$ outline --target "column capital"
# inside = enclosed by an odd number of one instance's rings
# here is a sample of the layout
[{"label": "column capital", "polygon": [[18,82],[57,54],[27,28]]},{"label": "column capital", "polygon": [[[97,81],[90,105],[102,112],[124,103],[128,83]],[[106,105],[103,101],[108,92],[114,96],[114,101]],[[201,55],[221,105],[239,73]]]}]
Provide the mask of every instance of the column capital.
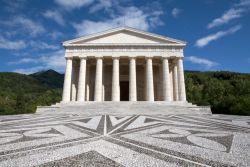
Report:
[{"label": "column capital", "polygon": [[95,59],[103,59],[105,57],[101,56],[95,56]]},{"label": "column capital", "polygon": [[128,57],[131,61],[131,59],[136,59],[136,56],[132,56]]},{"label": "column capital", "polygon": [[80,61],[81,59],[85,59],[86,61],[87,57],[85,55],[84,57],[83,56],[79,57]]},{"label": "column capital", "polygon": [[66,60],[72,60],[74,58],[72,57],[65,57]]},{"label": "column capital", "polygon": [[184,57],[176,57],[177,60],[183,60]]},{"label": "column capital", "polygon": [[146,56],[145,59],[153,59],[153,56]]},{"label": "column capital", "polygon": [[170,57],[171,62],[173,63],[177,63],[178,59],[178,57]]},{"label": "column capital", "polygon": [[112,59],[120,59],[120,57],[118,56],[112,56]]},{"label": "column capital", "polygon": [[162,55],[161,59],[168,59],[169,61],[170,57],[164,56],[163,56]]}]

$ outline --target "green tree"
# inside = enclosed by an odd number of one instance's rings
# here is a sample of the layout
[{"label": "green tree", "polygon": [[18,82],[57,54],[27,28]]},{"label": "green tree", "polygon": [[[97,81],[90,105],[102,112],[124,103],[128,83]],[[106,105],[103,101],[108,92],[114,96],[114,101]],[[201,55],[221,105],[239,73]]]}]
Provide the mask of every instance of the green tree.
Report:
[{"label": "green tree", "polygon": [[24,95],[23,91],[21,91],[17,94],[16,101],[16,113],[19,114],[25,113],[25,108],[26,110],[25,103]]}]

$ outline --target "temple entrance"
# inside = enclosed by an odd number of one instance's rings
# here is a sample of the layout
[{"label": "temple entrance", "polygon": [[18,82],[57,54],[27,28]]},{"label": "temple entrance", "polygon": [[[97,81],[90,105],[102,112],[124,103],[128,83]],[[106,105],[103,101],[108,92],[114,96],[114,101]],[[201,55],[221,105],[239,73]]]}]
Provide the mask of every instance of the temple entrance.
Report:
[{"label": "temple entrance", "polygon": [[129,81],[121,81],[120,84],[120,101],[129,101]]}]

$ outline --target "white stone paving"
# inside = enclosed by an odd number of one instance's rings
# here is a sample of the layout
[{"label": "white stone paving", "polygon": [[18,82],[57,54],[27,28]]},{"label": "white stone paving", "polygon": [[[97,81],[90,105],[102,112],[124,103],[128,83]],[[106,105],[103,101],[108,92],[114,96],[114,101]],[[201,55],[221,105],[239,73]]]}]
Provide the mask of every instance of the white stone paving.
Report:
[{"label": "white stone paving", "polygon": [[[250,117],[219,115],[179,115],[165,115],[164,113],[156,115],[152,114],[148,115],[131,115],[132,111],[128,114],[124,113],[100,113],[96,112],[93,114],[78,111],[66,112],[47,112],[27,115],[7,116],[0,117],[0,166],[36,166],[40,165],[49,166],[62,166],[69,164],[68,166],[79,166],[79,164],[87,165],[90,161],[88,161],[89,156],[95,157],[98,154],[105,158],[96,157],[95,161],[91,160],[92,165],[97,166],[101,163],[105,166],[192,166],[250,166],[250,129],[249,127]],[[78,164],[75,160],[76,157],[83,157],[78,159]]]}]

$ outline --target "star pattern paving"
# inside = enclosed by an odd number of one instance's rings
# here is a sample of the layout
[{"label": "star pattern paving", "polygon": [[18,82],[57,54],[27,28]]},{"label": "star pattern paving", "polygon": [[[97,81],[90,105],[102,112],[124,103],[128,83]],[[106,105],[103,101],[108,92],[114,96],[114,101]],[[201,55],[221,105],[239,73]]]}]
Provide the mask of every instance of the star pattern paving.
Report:
[{"label": "star pattern paving", "polygon": [[75,166],[182,166],[250,166],[250,117],[231,116],[221,115],[129,115],[116,113],[99,115],[98,114],[70,113],[62,113],[58,112],[52,113],[47,112],[30,115],[4,116],[0,116],[0,166]]}]

